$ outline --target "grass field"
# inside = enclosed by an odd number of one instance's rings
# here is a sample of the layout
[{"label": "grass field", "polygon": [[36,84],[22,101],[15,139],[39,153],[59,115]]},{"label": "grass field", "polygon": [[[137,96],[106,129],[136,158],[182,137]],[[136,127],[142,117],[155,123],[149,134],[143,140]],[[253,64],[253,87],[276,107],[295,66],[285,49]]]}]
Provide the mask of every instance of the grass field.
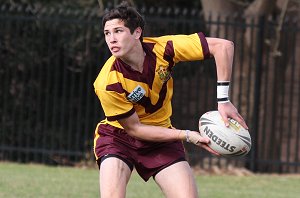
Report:
[{"label": "grass field", "polygon": [[[10,163],[1,162],[0,165],[0,197],[11,198],[64,198],[73,197],[88,198],[99,197],[98,186],[98,169],[73,168],[67,167],[52,167],[40,165],[34,165]],[[240,176],[232,176],[208,175],[202,176],[200,175],[196,177],[200,191],[201,197],[206,198],[296,198],[300,198],[300,176],[290,175],[262,175]],[[158,198],[163,197],[159,189],[152,180],[145,183],[134,173],[128,187],[127,198]]]}]

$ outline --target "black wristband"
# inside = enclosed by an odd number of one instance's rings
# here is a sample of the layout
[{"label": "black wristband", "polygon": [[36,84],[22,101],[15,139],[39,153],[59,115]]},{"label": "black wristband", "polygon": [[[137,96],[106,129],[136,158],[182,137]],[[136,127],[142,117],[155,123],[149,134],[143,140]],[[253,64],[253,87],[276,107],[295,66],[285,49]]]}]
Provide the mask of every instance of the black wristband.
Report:
[{"label": "black wristband", "polygon": [[230,84],[229,80],[228,82],[217,82],[217,86],[229,86]]},{"label": "black wristband", "polygon": [[225,102],[229,101],[229,98],[227,97],[225,98],[217,98],[217,102]]}]

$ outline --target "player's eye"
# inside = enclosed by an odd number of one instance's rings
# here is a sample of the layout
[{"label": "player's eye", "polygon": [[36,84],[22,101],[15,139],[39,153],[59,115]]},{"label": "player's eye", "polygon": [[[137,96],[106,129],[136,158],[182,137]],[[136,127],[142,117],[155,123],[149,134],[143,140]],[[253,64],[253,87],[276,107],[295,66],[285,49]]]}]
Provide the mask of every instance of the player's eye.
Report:
[{"label": "player's eye", "polygon": [[108,32],[104,32],[105,37],[106,36],[110,35],[110,32],[106,31]]},{"label": "player's eye", "polygon": [[123,32],[121,29],[118,29],[114,32],[118,33]]}]

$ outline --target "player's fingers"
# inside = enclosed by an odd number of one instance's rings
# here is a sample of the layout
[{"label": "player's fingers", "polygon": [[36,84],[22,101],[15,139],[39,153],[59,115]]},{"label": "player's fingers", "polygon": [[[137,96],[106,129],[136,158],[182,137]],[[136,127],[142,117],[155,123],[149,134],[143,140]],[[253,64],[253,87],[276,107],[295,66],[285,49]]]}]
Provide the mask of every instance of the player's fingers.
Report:
[{"label": "player's fingers", "polygon": [[248,127],[245,121],[242,116],[238,113],[237,112],[237,116],[234,118],[232,119],[234,119],[246,129],[248,130]]},{"label": "player's fingers", "polygon": [[246,129],[248,130],[248,127],[245,121],[243,120],[242,119],[239,123]]},{"label": "player's fingers", "polygon": [[210,141],[211,140],[207,137],[200,136],[202,135],[199,132],[195,131],[190,131],[189,134],[189,138],[192,143],[196,144],[201,143],[208,144]]},{"label": "player's fingers", "polygon": [[207,144],[202,143],[198,142],[200,143],[196,145],[198,145],[206,150],[211,153],[215,155],[220,156],[220,154],[215,151],[208,146]]},{"label": "player's fingers", "polygon": [[206,144],[210,143],[210,139],[206,137],[202,137],[202,135],[198,140],[197,144],[199,141],[199,143]]},{"label": "player's fingers", "polygon": [[223,120],[226,127],[230,127],[229,126],[228,116],[224,114],[221,114],[221,116]]}]

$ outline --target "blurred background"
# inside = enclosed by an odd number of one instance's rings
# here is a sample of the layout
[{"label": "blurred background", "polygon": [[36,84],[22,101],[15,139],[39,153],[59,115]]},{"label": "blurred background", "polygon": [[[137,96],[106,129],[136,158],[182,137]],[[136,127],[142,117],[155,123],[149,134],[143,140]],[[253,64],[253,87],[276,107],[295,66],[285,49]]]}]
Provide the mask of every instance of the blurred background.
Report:
[{"label": "blurred background", "polygon": [[[93,83],[103,64],[110,55],[104,39],[101,24],[101,18],[104,12],[120,2],[119,0],[53,0],[49,1],[19,0],[0,0],[0,160],[24,163],[40,163],[50,165],[63,165],[68,166],[89,165],[94,166],[93,142],[94,132],[97,123],[104,118],[100,103],[93,90]],[[232,166],[256,172],[271,173],[300,173],[300,59],[299,16],[300,0],[171,0],[165,1],[151,0],[130,0],[146,20],[145,36],[159,36],[167,34],[190,34],[202,31],[206,36],[224,38],[235,42],[235,53],[230,98],[246,120],[252,137],[252,150],[246,157],[234,158],[214,157],[202,150],[186,144],[189,160],[192,165],[205,169],[215,166],[222,168]],[[216,109],[216,73],[213,59],[203,61],[179,63],[174,70],[173,125],[178,128],[187,128],[198,131],[198,120],[204,112]]]}]

